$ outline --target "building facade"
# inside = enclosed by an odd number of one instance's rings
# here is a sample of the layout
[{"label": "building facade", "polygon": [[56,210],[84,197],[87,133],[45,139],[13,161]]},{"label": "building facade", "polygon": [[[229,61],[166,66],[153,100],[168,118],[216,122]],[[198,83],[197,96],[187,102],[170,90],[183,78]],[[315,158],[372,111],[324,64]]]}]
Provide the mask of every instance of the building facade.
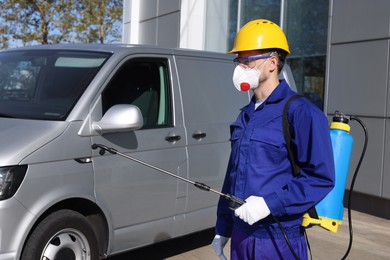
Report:
[{"label": "building facade", "polygon": [[232,48],[236,32],[247,22],[254,19],[268,19],[280,25],[284,30],[289,41],[291,53],[288,61],[293,71],[298,91],[304,94],[322,109],[324,105],[324,96],[328,22],[328,14],[329,0],[302,0],[298,1],[278,0],[231,0],[227,1],[213,0],[171,0],[167,1],[155,0],[124,0],[123,43],[135,43],[213,51],[220,52],[227,52]]},{"label": "building facade", "polygon": [[[390,30],[390,0],[376,0],[374,6],[370,0],[228,0],[124,0],[123,31],[123,43],[144,44],[222,52],[227,52],[232,48],[236,32],[247,22],[254,19],[268,19],[280,25],[286,34],[291,52],[287,61],[293,72],[298,92],[302,93],[331,117],[335,110],[339,110],[346,114],[358,115],[368,127],[370,138],[368,148],[355,183],[354,191],[353,208],[390,219],[390,144],[389,68]],[[352,131],[355,141],[347,188],[348,190],[354,172],[359,160],[364,140],[364,133],[357,123],[351,122]]]},{"label": "building facade", "polygon": [[[367,127],[369,138],[366,155],[363,161],[355,184],[354,195],[352,202],[353,208],[369,212],[382,217],[390,218],[390,88],[389,84],[390,74],[390,11],[390,0],[376,0],[375,2],[367,0],[332,0],[330,4],[329,45],[326,82],[327,98],[327,108],[328,114],[336,110],[340,110],[347,114],[357,115],[363,121]],[[355,140],[349,176],[351,178],[360,156],[364,140],[364,132],[357,123],[351,122],[351,132]]]}]

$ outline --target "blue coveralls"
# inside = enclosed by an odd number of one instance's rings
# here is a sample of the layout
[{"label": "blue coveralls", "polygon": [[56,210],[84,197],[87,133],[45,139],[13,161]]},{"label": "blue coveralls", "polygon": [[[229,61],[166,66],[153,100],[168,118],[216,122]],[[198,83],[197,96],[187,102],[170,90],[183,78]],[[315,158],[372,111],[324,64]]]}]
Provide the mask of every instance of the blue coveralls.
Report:
[{"label": "blue coveralls", "polygon": [[[282,80],[278,86],[265,101],[255,111],[255,98],[246,106],[242,108],[237,120],[231,125],[231,153],[222,192],[231,194],[244,200],[252,195],[263,197],[273,216],[277,217],[283,226],[291,243],[300,259],[307,259],[307,252],[306,243],[301,226],[303,213],[320,201],[333,188],[335,176],[333,154],[327,118],[323,112],[306,99],[302,98],[294,100],[289,106],[288,117],[291,127],[292,141],[296,149],[298,163],[301,168],[300,175],[294,177],[286,146],[282,125],[282,112],[287,99],[296,93],[291,90],[286,81]],[[231,259],[294,259],[280,230],[271,216],[259,221],[251,226],[235,216],[233,211],[229,209],[229,201],[222,196],[218,204],[216,234],[231,238]]]}]

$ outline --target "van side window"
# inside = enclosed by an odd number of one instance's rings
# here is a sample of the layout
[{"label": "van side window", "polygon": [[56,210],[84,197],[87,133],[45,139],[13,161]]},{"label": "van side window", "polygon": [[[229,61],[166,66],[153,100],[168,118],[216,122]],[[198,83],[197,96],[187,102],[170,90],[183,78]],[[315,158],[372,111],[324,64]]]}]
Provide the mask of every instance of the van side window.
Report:
[{"label": "van side window", "polygon": [[118,104],[131,104],[135,105],[141,110],[144,122],[143,129],[172,126],[171,98],[167,61],[163,59],[148,58],[144,59],[133,59],[124,64],[119,70],[106,88],[102,93],[103,115],[111,106]]}]

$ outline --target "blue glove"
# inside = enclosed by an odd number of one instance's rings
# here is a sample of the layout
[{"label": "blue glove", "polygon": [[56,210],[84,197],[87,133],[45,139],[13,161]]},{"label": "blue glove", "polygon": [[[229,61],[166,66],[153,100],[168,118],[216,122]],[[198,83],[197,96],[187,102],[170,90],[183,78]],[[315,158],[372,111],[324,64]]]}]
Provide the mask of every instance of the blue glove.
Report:
[{"label": "blue glove", "polygon": [[220,259],[221,260],[227,260],[227,259],[223,253],[223,249],[227,243],[229,239],[229,238],[223,236],[217,235],[216,235],[213,240],[212,242],[212,246],[216,254]]}]

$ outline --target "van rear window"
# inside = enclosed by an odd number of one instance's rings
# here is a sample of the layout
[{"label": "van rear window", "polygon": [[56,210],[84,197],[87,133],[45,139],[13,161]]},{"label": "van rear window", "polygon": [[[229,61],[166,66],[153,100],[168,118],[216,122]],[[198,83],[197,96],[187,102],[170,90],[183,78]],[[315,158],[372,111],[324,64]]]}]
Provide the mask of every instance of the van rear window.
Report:
[{"label": "van rear window", "polygon": [[0,116],[5,117],[45,120],[65,120],[67,116],[87,87],[108,58],[111,54],[96,52],[53,50],[21,50],[0,53]]}]

